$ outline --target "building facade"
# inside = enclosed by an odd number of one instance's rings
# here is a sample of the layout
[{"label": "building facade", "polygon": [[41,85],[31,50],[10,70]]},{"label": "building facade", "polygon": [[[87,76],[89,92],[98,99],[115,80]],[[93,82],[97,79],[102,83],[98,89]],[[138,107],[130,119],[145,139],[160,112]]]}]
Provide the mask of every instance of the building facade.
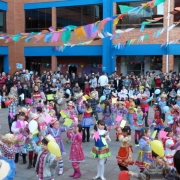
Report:
[{"label": "building facade", "polygon": [[[94,41],[89,45],[81,46],[67,47],[63,52],[54,50],[54,46],[60,46],[64,44],[60,41],[46,44],[43,39],[36,43],[33,40],[27,44],[22,38],[18,43],[12,41],[6,44],[4,40],[0,40],[0,70],[13,74],[17,70],[26,68],[32,70],[42,73],[43,70],[51,70],[55,71],[60,70],[64,72],[68,70],[76,72],[104,71],[110,74],[114,71],[125,74],[132,71],[137,74],[149,71],[157,71],[161,70],[166,71],[172,70],[179,71],[180,60],[179,55],[180,44],[171,44],[161,47],[167,40],[167,31],[164,31],[158,38],[154,37],[154,33],[160,29],[168,26],[168,1],[152,9],[148,9],[139,15],[129,15],[123,18],[119,22],[114,28],[113,21],[108,22],[103,31],[113,33],[118,29],[124,30],[132,27],[136,27],[134,30],[120,35],[112,40],[105,38]],[[38,32],[47,29],[51,26],[55,29],[60,29],[68,25],[72,25],[79,26],[94,23],[108,17],[112,17],[117,14],[122,14],[118,5],[125,5],[135,7],[147,2],[143,0],[66,0],[62,1],[40,0],[10,0],[0,1],[0,33],[5,32],[8,34],[15,34],[25,32]],[[147,34],[149,36],[148,40],[138,44],[127,45],[122,48],[115,48],[115,44],[121,43],[125,43],[129,40]],[[164,16],[162,20],[146,26],[145,30],[140,32],[141,23],[147,19],[157,18]],[[179,37],[179,25],[170,31],[169,36],[169,42]],[[169,24],[180,21],[180,12],[169,16]],[[169,10],[173,12],[175,7],[180,7],[180,0],[171,0]],[[87,41],[87,38],[78,39],[73,32],[70,42],[73,44],[80,42]],[[165,63],[168,55],[168,65]]]}]

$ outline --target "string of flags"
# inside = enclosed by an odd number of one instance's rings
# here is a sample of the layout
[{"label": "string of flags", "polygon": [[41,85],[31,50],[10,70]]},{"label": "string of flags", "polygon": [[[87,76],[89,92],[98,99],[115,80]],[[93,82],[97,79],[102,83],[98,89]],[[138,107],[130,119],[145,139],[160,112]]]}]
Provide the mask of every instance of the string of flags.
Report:
[{"label": "string of flags", "polygon": [[[120,9],[122,14],[113,16],[114,17],[108,17],[102,20],[103,21],[98,21],[92,24],[90,24],[83,26],[78,27],[76,26],[70,25],[56,31],[51,27],[50,26],[49,30],[44,30],[38,33],[33,32],[29,33],[20,33],[13,35],[4,34],[0,34],[0,39],[5,41],[7,43],[11,41],[17,42],[22,39],[25,39],[25,42],[28,43],[32,40],[35,39],[34,43],[36,43],[42,39],[44,39],[44,42],[48,43],[57,42],[61,39],[61,40],[64,44],[63,46],[59,48],[61,52],[62,51],[63,51],[70,40],[72,35],[73,30],[76,36],[79,40],[83,37],[87,37],[88,41],[84,42],[81,42],[77,44],[71,44],[71,48],[72,47],[76,45],[86,45],[90,44],[97,36],[100,38],[111,37],[112,39],[112,34],[108,32],[103,31],[105,26],[109,21],[113,21],[113,24],[116,25],[119,21],[121,19],[125,16],[131,14],[135,14],[135,15],[140,13],[148,7],[153,8],[158,5],[166,1],[164,0],[153,0],[146,3],[143,3],[141,6],[137,7],[132,7],[121,5],[120,4]],[[93,40],[88,39],[93,38]],[[145,24],[147,23],[142,23]]]}]

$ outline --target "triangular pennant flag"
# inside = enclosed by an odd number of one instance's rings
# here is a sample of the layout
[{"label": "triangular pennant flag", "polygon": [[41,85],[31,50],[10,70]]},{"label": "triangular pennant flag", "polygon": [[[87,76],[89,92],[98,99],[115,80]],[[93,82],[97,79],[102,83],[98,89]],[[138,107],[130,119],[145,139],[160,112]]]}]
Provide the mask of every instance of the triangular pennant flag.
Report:
[{"label": "triangular pennant flag", "polygon": [[79,27],[74,29],[74,31],[78,39],[79,39],[84,36],[85,37],[86,37],[86,33],[84,27],[85,26],[81,26]]},{"label": "triangular pennant flag", "polygon": [[62,32],[54,32],[52,38],[51,37],[51,42],[57,42],[59,39]]},{"label": "triangular pennant flag", "polygon": [[133,9],[135,8],[133,7],[132,7],[124,5],[119,5],[119,7],[122,15],[123,14],[124,14]]},{"label": "triangular pennant flag", "polygon": [[67,29],[68,30],[63,31],[62,33],[61,40],[65,43],[66,43],[70,40],[71,36],[71,31]]},{"label": "triangular pennant flag", "polygon": [[45,34],[44,42],[49,43],[53,34],[54,33],[47,33],[49,34]]}]

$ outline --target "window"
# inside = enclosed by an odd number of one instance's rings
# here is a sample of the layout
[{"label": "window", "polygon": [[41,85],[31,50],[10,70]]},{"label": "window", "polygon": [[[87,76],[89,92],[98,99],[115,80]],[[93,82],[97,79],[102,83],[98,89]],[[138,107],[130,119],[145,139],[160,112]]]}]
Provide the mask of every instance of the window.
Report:
[{"label": "window", "polygon": [[51,26],[52,26],[52,9],[50,8],[48,9],[40,9],[26,10],[25,13],[25,31],[28,32],[32,32],[30,31],[37,32],[38,32],[42,30],[47,29]]},{"label": "window", "polygon": [[57,27],[60,28],[64,27],[68,25],[70,25],[79,26],[93,23],[97,21],[102,20],[103,16],[102,9],[102,5],[90,5],[86,6],[77,6],[69,7],[57,8]]},{"label": "window", "polygon": [[[147,8],[140,12],[142,13],[136,15],[132,14],[127,15],[121,19],[117,25],[117,28],[125,29],[131,27],[133,26],[131,25],[138,25],[140,27],[142,22],[147,21],[146,19],[152,19],[160,17],[162,17],[164,13],[164,5],[163,3],[159,5],[153,8],[154,9],[148,8]],[[135,7],[141,6],[142,3],[147,3],[145,2],[132,2],[128,3],[117,3],[117,14],[121,14],[120,7],[119,9],[119,5],[124,5],[128,6]],[[157,27],[162,27],[163,25],[163,20],[161,20],[155,23],[151,23],[150,25],[147,25],[148,28]]]},{"label": "window", "polygon": [[6,11],[4,11],[0,10],[0,32],[6,32]]},{"label": "window", "polygon": [[162,70],[162,56],[152,56],[154,57],[150,57],[150,70]]},{"label": "window", "polygon": [[[174,15],[174,22],[179,22],[180,18],[180,12],[178,10],[177,12],[179,13],[175,14]],[[174,7],[180,7],[180,0],[174,0]]]}]

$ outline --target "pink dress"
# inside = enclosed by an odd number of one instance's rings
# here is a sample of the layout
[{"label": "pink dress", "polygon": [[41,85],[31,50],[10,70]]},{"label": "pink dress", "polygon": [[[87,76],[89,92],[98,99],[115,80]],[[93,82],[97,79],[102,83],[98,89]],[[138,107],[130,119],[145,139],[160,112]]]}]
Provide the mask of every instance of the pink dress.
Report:
[{"label": "pink dress", "polygon": [[67,137],[70,138],[71,138],[72,142],[72,143],[70,151],[70,156],[69,160],[72,162],[80,162],[84,161],[84,154],[82,146],[82,134],[80,133],[74,134],[76,133],[71,133],[67,132]]}]

